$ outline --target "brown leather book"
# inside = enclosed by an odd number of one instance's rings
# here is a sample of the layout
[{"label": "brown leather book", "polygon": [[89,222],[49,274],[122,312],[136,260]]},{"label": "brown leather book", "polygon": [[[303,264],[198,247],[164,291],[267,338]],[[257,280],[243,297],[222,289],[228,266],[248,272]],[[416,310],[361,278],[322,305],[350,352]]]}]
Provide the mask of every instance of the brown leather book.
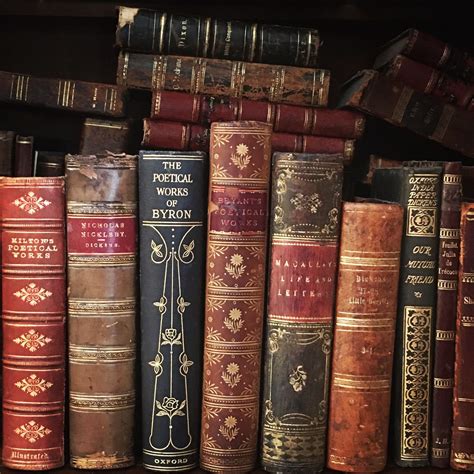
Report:
[{"label": "brown leather book", "polygon": [[15,142],[15,152],[13,164],[13,176],[18,177],[30,177],[34,175],[34,165],[33,146],[34,138],[31,136],[23,136],[17,135]]},{"label": "brown leather book", "polygon": [[269,281],[264,358],[262,433],[262,463],[265,469],[272,472],[313,472],[324,469],[325,453],[332,331],[332,324],[336,282],[337,259],[343,175],[342,155],[275,153],[273,157]]},{"label": "brown leather book", "polygon": [[103,469],[122,468],[134,464],[135,355],[136,277],[136,176],[137,156],[107,154],[94,156],[66,155],[68,270],[69,383],[70,458],[72,467],[82,469]]},{"label": "brown leather book", "polygon": [[30,178],[3,178],[1,207],[2,211],[2,227],[3,259],[2,278],[3,306],[2,310],[3,332],[3,441],[2,461],[4,466],[14,469],[37,471],[62,467],[64,462],[65,358],[66,271],[65,264],[65,227],[64,219],[65,199],[63,178]]},{"label": "brown leather book", "polygon": [[115,85],[72,80],[49,78],[41,78],[12,72],[0,71],[0,102],[5,102],[43,107],[109,116],[124,116],[124,89]]},{"label": "brown leather book", "polygon": [[336,310],[328,434],[328,467],[339,471],[354,472],[378,472],[384,469],[387,458],[387,448],[390,408],[390,397],[397,303],[400,253],[404,214],[402,206],[394,203],[376,202],[345,202],[343,207]]},{"label": "brown leather book", "polygon": [[13,154],[13,146],[15,138],[15,132],[11,131],[0,131],[0,176],[12,176]]},{"label": "brown leather book", "polygon": [[255,466],[257,458],[260,381],[267,234],[268,200],[271,153],[271,125],[259,122],[216,122],[211,125],[210,166],[210,189],[208,213],[208,240],[206,274],[206,302],[205,311],[203,397],[201,443],[201,467],[211,472],[224,473],[242,473],[251,471]]},{"label": "brown leather book", "polygon": [[449,467],[451,438],[455,339],[456,311],[460,241],[460,208],[462,199],[461,162],[444,163],[440,219],[436,316],[436,332],[434,345],[433,389],[432,424],[431,465],[440,468]]},{"label": "brown leather book", "polygon": [[452,437],[451,452],[451,467],[460,470],[474,471],[474,371],[472,366],[474,358],[474,315],[473,311],[474,299],[474,234],[474,203],[463,203],[461,209],[461,241],[459,270],[455,354],[454,393]]},{"label": "brown leather book", "polygon": [[155,55],[122,52],[119,57],[117,75],[117,84],[133,89],[168,90],[225,97],[244,98],[255,100],[265,100],[269,102],[327,107],[330,76],[329,70],[288,66],[283,66],[216,59]]},{"label": "brown leather book", "polygon": [[79,152],[82,155],[100,154],[108,152],[115,153],[123,153],[128,151],[129,127],[128,121],[124,120],[110,120],[91,118],[87,118],[84,122],[82,130]]}]

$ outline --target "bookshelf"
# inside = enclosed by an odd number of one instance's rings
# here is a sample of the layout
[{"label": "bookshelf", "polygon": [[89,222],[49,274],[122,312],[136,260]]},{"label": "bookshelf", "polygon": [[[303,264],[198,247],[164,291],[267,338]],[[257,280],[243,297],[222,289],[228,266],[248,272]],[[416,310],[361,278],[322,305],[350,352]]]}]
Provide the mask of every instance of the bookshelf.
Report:
[{"label": "bookshelf", "polygon": [[[114,48],[115,16],[117,4],[158,8],[167,11],[252,20],[263,22],[318,27],[323,41],[319,65],[332,71],[330,106],[336,105],[340,85],[359,69],[371,66],[378,47],[404,29],[413,26],[417,27],[456,44],[472,46],[472,16],[461,14],[471,2],[455,0],[448,3],[428,0],[313,0],[309,6],[302,0],[286,3],[250,0],[230,0],[217,4],[211,1],[183,0],[164,0],[159,3],[149,1],[111,0],[0,0],[0,70],[18,71],[46,77],[51,76],[99,82],[115,82],[118,49]],[[365,173],[367,156],[371,153],[402,159],[461,159],[469,165],[469,160],[437,144],[423,139],[405,130],[400,130],[374,119],[368,118],[365,136],[358,142],[357,155],[349,171],[355,183]],[[77,151],[83,116],[56,111],[0,104],[0,129],[13,129],[23,135],[34,135],[39,149]],[[150,97],[148,92],[130,91],[129,116],[137,120],[149,115]],[[148,472],[139,466],[117,471],[126,474],[136,474]],[[138,150],[141,138],[141,129],[137,126],[134,135],[133,145]],[[414,470],[389,467],[385,472],[394,474],[414,472]],[[435,468],[419,468],[415,471],[420,474],[433,474]],[[66,474],[80,472],[68,467],[54,471]],[[0,474],[18,472],[1,467]]]}]

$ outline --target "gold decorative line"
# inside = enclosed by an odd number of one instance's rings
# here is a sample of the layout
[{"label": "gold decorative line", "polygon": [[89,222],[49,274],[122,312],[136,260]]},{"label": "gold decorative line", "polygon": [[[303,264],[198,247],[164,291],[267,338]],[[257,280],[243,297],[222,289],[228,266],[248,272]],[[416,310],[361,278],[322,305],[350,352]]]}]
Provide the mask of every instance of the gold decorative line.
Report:
[{"label": "gold decorative line", "polygon": [[453,454],[454,458],[453,461],[458,464],[463,464],[474,465],[474,457],[471,459],[466,459],[461,457],[465,453],[455,453]]},{"label": "gold decorative line", "polygon": [[367,257],[351,256],[341,255],[340,259],[340,263],[353,264],[369,264],[374,266],[381,265],[387,266],[387,264],[394,265],[399,265],[399,258],[389,257],[375,257],[373,258]]},{"label": "gold decorative line", "polygon": [[440,227],[440,232],[439,234],[440,238],[447,239],[460,239],[460,231],[459,229],[441,228]]},{"label": "gold decorative line", "polygon": [[153,456],[173,457],[177,455],[183,456],[190,455],[197,453],[197,449],[183,450],[178,451],[180,452],[162,452],[152,451],[147,449],[143,449],[142,452]]},{"label": "gold decorative line", "polygon": [[[189,463],[181,467],[166,466],[166,471],[169,472],[178,472],[187,471],[189,470],[197,467],[197,463]],[[143,462],[143,466],[148,470],[155,471],[161,471],[162,473],[164,466],[159,467],[161,466],[151,465]],[[182,452],[177,453],[173,454],[173,456],[182,456]],[[159,455],[162,456],[162,454]]]},{"label": "gold decorative line", "polygon": [[396,105],[393,111],[391,119],[397,123],[401,123],[406,110],[408,104],[414,92],[413,89],[407,87],[403,87]]},{"label": "gold decorative line", "polygon": [[451,55],[451,47],[447,44],[446,44],[443,50],[443,52],[438,63],[436,67],[439,68],[440,68],[446,63],[448,59]]},{"label": "gold decorative line", "polygon": [[462,277],[462,283],[474,283],[474,276],[472,275],[468,275],[464,274]]},{"label": "gold decorative line", "polygon": [[102,395],[91,395],[74,392],[70,392],[69,405],[72,411],[83,411],[87,412],[94,411],[101,411],[105,410],[110,411],[115,411],[134,408],[135,404],[135,392],[130,392],[118,395],[112,395],[108,394]]},{"label": "gold decorative line", "polygon": [[167,14],[163,13],[160,18],[160,27],[159,46],[159,53],[162,54],[163,52],[164,39],[165,27],[167,18]]},{"label": "gold decorative line", "polygon": [[80,456],[71,456],[70,460],[72,467],[82,469],[106,469],[119,468],[126,467],[130,465],[134,462],[134,456],[130,456],[102,455],[94,458],[94,455]]},{"label": "gold decorative line", "polygon": [[204,39],[203,54],[202,52],[203,57],[207,57],[208,56],[209,46],[210,35],[211,25],[211,18],[207,17],[205,20],[204,25],[204,29],[205,33],[204,35]]},{"label": "gold decorative line", "polygon": [[344,327],[377,328],[382,328],[393,329],[395,325],[395,319],[386,319],[382,320],[370,319],[346,318],[336,317],[336,327]]},{"label": "gold decorative line", "polygon": [[437,141],[442,141],[445,135],[451,121],[455,113],[456,108],[451,105],[444,105],[442,113],[434,132],[432,134],[431,138]]},{"label": "gold decorative line", "polygon": [[457,290],[457,280],[446,280],[438,279],[438,281],[437,286],[438,290]]},{"label": "gold decorative line", "polygon": [[459,402],[474,403],[474,398],[468,398],[462,397],[458,397],[457,399]]},{"label": "gold decorative line", "polygon": [[461,184],[462,182],[462,176],[458,174],[449,174],[449,173],[443,175],[443,183],[448,184]]},{"label": "gold decorative line", "polygon": [[125,346],[94,347],[88,346],[82,346],[73,344],[69,344],[69,361],[77,363],[95,363],[99,362],[106,363],[110,362],[129,361],[135,360],[135,356],[136,352],[135,345]]},{"label": "gold decorative line", "polygon": [[443,389],[449,389],[453,388],[453,379],[451,378],[436,378],[435,376],[434,381],[434,388]]},{"label": "gold decorative line", "polygon": [[440,458],[444,458],[449,457],[449,449],[439,448],[432,448],[432,457],[435,458],[439,459]]},{"label": "gold decorative line", "polygon": [[461,325],[465,327],[474,327],[474,317],[472,316],[461,316]]},{"label": "gold decorative line", "polygon": [[455,331],[447,330],[449,331],[443,330],[436,330],[436,340],[441,341],[454,341],[455,337]]},{"label": "gold decorative line", "polygon": [[472,427],[468,427],[460,426],[456,428],[458,431],[469,432],[474,432],[474,428]]}]

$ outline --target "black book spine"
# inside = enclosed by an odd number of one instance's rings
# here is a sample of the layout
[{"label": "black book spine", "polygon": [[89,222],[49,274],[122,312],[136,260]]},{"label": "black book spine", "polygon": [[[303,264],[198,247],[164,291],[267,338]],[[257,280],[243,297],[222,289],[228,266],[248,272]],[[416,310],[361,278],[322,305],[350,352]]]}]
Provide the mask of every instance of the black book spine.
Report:
[{"label": "black book spine", "polygon": [[434,345],[434,330],[436,315],[437,265],[439,237],[439,222],[442,174],[442,167],[414,166],[400,168],[375,170],[373,184],[374,197],[399,202],[405,209],[404,235],[402,244],[400,268],[400,279],[394,366],[391,434],[392,438],[391,443],[395,463],[402,467],[419,467],[429,465],[431,421],[430,416],[432,400],[431,386]]},{"label": "black book spine", "polygon": [[200,152],[141,151],[139,163],[140,241],[142,403],[143,464],[146,469],[168,472],[187,470],[197,466],[199,448],[204,310],[204,251],[206,239],[205,218],[207,207],[207,154]]}]

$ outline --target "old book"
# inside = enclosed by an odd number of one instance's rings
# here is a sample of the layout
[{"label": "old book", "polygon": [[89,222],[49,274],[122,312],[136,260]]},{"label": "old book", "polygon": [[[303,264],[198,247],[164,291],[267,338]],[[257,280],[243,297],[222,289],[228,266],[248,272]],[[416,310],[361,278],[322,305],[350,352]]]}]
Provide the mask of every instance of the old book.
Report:
[{"label": "old book", "polygon": [[206,227],[208,160],[204,152],[141,151],[139,162],[140,242],[141,322],[142,412],[143,466],[148,469],[167,472],[182,471],[198,466],[200,433],[204,311],[204,275]]},{"label": "old book", "polygon": [[403,208],[398,204],[392,203],[363,201],[344,203],[343,208],[337,292],[334,341],[330,395],[328,433],[328,467],[339,471],[352,472],[380,472],[386,466],[389,424],[393,355],[395,332],[401,242],[403,227]]},{"label": "old book", "polygon": [[324,468],[326,437],[333,310],[336,284],[336,274],[343,173],[342,157],[310,154],[275,153],[273,157],[273,177],[270,228],[269,287],[265,338],[262,415],[262,464],[269,472],[315,472]]},{"label": "old book", "polygon": [[15,151],[13,163],[13,176],[18,177],[30,177],[34,175],[34,157],[33,148],[34,138],[31,136],[23,136],[17,135],[15,141]]},{"label": "old book", "polygon": [[41,78],[19,73],[0,71],[0,102],[7,102],[87,113],[103,115],[118,116],[124,116],[124,89],[115,85],[72,80],[48,78]]},{"label": "old book", "polygon": [[35,176],[45,177],[50,176],[64,176],[65,172],[65,152],[43,151],[36,151],[36,165]]},{"label": "old book", "polygon": [[247,98],[254,100],[266,100],[270,102],[323,107],[327,106],[330,77],[329,71],[323,69],[283,66],[216,59],[196,58],[180,56],[169,56],[122,52],[118,59],[117,84],[130,88],[153,90],[167,90],[185,92],[195,94],[206,94],[221,97]]},{"label": "old book", "polygon": [[107,154],[94,156],[66,155],[68,270],[69,385],[70,461],[73,467],[81,469],[103,469],[122,468],[134,464],[135,367],[136,265],[136,174],[137,156]]},{"label": "old book", "polygon": [[474,203],[463,202],[461,209],[461,224],[459,276],[459,284],[457,308],[455,358],[453,419],[451,453],[451,467],[455,469],[472,471],[474,467],[474,372],[472,368],[472,362],[474,319],[472,308],[474,301],[474,248],[471,244],[474,240]]},{"label": "old book", "polygon": [[416,467],[429,465],[431,425],[430,415],[432,404],[431,388],[432,380],[433,343],[436,308],[436,286],[438,255],[440,201],[442,177],[442,167],[427,163],[414,163],[398,168],[374,170],[373,189],[374,197],[400,203],[405,209],[404,235],[401,249],[399,295],[397,315],[397,324],[394,365],[392,412],[392,452],[395,463],[402,467]]},{"label": "old book", "polygon": [[375,116],[397,126],[405,127],[416,133],[472,158],[474,154],[474,135],[472,131],[472,113],[449,104],[446,104],[439,99],[416,91],[400,82],[391,79],[373,70],[366,70],[359,73],[346,83],[339,106],[349,106]]},{"label": "old book", "polygon": [[2,292],[4,296],[2,312],[3,328],[3,439],[2,461],[4,466],[14,469],[38,471],[61,467],[64,463],[65,358],[65,336],[66,293],[65,282],[65,235],[64,216],[65,202],[63,178],[3,178],[1,207],[2,211]]},{"label": "old book", "polygon": [[371,184],[372,182],[373,176],[375,169],[382,168],[397,168],[402,166],[402,161],[386,158],[372,153],[369,157],[368,170],[365,176],[362,181],[365,184]]},{"label": "old book", "polygon": [[202,468],[212,472],[225,473],[231,472],[242,473],[252,471],[257,460],[260,381],[267,235],[268,199],[271,153],[271,125],[259,122],[243,122],[212,123],[210,152],[211,160],[209,191],[205,318],[202,423],[200,456]]},{"label": "old book", "polygon": [[446,102],[450,103],[469,110],[474,110],[474,84],[470,84],[443,73],[439,70],[401,55],[397,55],[383,70],[386,75],[395,80],[402,82],[417,91],[435,96]]},{"label": "old book", "polygon": [[365,124],[365,119],[363,115],[354,111],[299,106],[286,104],[277,104],[269,102],[244,99],[218,97],[171,91],[154,91],[152,102],[151,119],[199,124],[208,126],[215,121],[252,120],[271,123],[275,132],[281,132],[329,137],[358,138],[363,135]]},{"label": "old book", "polygon": [[115,153],[124,153],[128,151],[129,145],[129,141],[130,125],[128,121],[124,120],[110,120],[91,118],[87,118],[84,122],[82,130],[79,151],[81,155],[99,154],[108,152]]},{"label": "old book", "polygon": [[[142,145],[149,148],[179,150],[195,150],[208,151],[210,135],[208,127],[202,125],[144,119],[144,133]],[[340,138],[273,132],[271,139],[271,144],[273,152],[297,152],[320,153],[333,153],[342,154],[346,163],[352,162],[355,149],[355,140]]]},{"label": "old book", "polygon": [[117,44],[123,48],[141,52],[215,58],[274,64],[285,64],[297,66],[315,67],[320,43],[319,34],[316,29],[275,25],[267,25],[234,20],[228,20],[171,14],[145,9],[120,6],[116,36]]},{"label": "old book", "polygon": [[15,136],[15,132],[11,131],[0,131],[0,176],[12,176],[13,159],[13,155]]},{"label": "old book", "polygon": [[426,64],[435,68],[446,71],[469,82],[474,82],[474,58],[471,54],[454,47],[447,43],[424,32],[412,28],[404,31],[399,35],[383,46],[382,50],[375,60],[375,68],[379,68],[383,66],[393,59],[397,54],[402,54],[415,60]]},{"label": "old book", "polygon": [[433,379],[433,391],[431,465],[442,468],[449,467],[451,438],[453,390],[455,338],[457,291],[459,258],[460,220],[460,208],[462,199],[461,162],[444,163],[441,203],[439,240],[437,295]]}]

